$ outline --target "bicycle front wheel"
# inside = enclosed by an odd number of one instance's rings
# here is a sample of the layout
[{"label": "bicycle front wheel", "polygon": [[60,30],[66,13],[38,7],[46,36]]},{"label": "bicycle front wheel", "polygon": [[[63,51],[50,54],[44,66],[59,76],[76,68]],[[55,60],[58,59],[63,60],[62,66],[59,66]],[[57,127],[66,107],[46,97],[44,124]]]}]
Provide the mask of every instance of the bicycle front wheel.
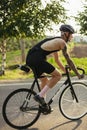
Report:
[{"label": "bicycle front wheel", "polygon": [[72,83],[73,88],[75,92],[76,96],[78,100],[78,103],[76,100],[73,96],[71,92],[70,86],[67,86],[63,91],[61,94],[59,101],[59,106],[60,110],[64,117],[65,117],[71,120],[76,120],[82,118],[87,112],[87,85],[83,83],[79,82],[74,82],[76,83]]},{"label": "bicycle front wheel", "polygon": [[8,125],[9,125],[14,128],[19,129],[24,129],[32,125],[36,122],[40,115],[39,104],[36,102],[35,102],[33,98],[36,93],[28,89],[24,89],[26,88],[22,89],[19,89],[14,91],[10,94],[8,96],[5,101],[3,105],[3,115],[4,119]]}]

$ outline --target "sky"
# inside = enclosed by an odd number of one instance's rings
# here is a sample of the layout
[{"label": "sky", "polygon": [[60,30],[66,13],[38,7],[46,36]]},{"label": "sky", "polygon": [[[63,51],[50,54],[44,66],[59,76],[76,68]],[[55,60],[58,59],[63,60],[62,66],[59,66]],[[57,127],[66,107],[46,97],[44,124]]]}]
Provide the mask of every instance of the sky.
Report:
[{"label": "sky", "polygon": [[70,10],[67,12],[69,12],[73,15],[76,15],[78,11],[81,11],[82,9],[82,0],[67,0],[67,3],[65,3],[65,7]]},{"label": "sky", "polygon": [[[82,0],[65,0],[67,1],[64,5],[65,9],[69,10],[67,12],[68,17],[69,16],[76,16],[78,13],[79,10],[81,12],[83,10],[82,6],[83,8]],[[75,30],[79,30],[80,27],[78,26],[77,25],[74,19],[75,18],[70,18],[70,20],[66,20],[68,21],[65,23],[70,24],[75,28]],[[51,0],[41,0],[42,4],[45,9],[46,6],[48,2],[49,4]],[[56,29],[55,25],[52,25],[54,29],[53,34],[55,32],[56,34]],[[59,0],[54,0],[57,1]]]},{"label": "sky", "polygon": [[[69,2],[64,5],[64,6],[68,11],[67,12],[68,16],[77,16],[78,12],[80,12],[84,9],[83,8],[82,0],[66,0]],[[68,20],[67,23],[71,24],[76,28],[78,28],[76,24],[76,23],[72,17],[71,20]]]}]

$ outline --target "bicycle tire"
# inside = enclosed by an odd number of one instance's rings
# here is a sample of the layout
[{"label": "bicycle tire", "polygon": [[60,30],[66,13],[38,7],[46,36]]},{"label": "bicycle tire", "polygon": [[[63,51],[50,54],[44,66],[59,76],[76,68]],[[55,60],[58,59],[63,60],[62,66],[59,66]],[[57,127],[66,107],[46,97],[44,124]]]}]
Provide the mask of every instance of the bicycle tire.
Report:
[{"label": "bicycle tire", "polygon": [[[8,125],[16,129],[26,129],[28,127],[32,126],[38,119],[41,113],[39,109],[39,105],[36,101],[35,102],[33,98],[36,93],[33,91],[32,91],[29,89],[21,88],[23,89],[18,89],[9,94],[4,102],[2,110],[2,112],[4,119]],[[20,109],[22,104],[23,104],[24,100],[28,103],[28,107],[23,107],[25,108]],[[29,94],[31,95],[30,100],[28,99],[26,99],[26,95],[27,95]]]},{"label": "bicycle tire", "polygon": [[63,116],[70,120],[77,120],[81,118],[86,115],[87,111],[87,85],[83,83],[79,82],[76,82],[72,83],[72,85],[76,95],[79,102],[77,103],[75,99],[74,100],[70,91],[70,86],[67,86],[62,92],[60,96],[59,103],[59,108]]}]

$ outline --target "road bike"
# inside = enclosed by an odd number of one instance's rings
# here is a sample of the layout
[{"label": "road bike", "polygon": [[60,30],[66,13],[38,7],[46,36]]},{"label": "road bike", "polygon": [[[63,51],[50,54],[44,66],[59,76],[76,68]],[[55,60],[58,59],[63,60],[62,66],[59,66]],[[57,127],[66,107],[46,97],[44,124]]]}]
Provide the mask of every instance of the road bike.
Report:
[{"label": "road bike", "polygon": [[[4,119],[8,125],[16,129],[26,129],[26,128],[31,126],[37,121],[41,114],[42,113],[44,113],[44,111],[43,107],[38,104],[34,99],[34,97],[37,93],[35,90],[36,86],[39,92],[40,90],[40,84],[38,80],[39,80],[34,71],[34,80],[30,88],[22,88],[15,90],[8,95],[3,104],[2,112],[3,114]],[[69,67],[68,65],[64,68],[66,68],[66,79],[62,85],[58,86],[58,87],[55,93],[47,103],[49,106],[49,110],[52,108],[50,106],[54,100],[56,95],[61,91],[60,97],[58,102],[60,111],[65,118],[72,120],[77,120],[81,118],[86,115],[87,111],[87,85],[84,83],[76,81],[72,82],[70,76]],[[84,70],[81,68],[76,68],[80,71],[84,74]],[[43,76],[39,77],[42,78],[43,78]],[[49,114],[49,112],[48,113],[45,114]]]}]

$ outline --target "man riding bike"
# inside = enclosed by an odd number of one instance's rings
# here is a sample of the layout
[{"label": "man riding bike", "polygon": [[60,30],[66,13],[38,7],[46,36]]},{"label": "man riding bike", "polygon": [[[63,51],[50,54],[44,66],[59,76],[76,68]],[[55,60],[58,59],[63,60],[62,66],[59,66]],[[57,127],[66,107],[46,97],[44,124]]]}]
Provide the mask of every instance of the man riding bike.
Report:
[{"label": "man riding bike", "polygon": [[47,91],[55,85],[56,85],[57,82],[61,79],[62,75],[58,70],[58,69],[53,66],[52,64],[48,63],[46,59],[48,55],[52,53],[54,57],[55,61],[60,68],[63,72],[66,72],[64,65],[62,63],[59,58],[58,52],[61,51],[62,51],[62,53],[71,69],[73,70],[78,77],[79,79],[83,77],[83,75],[80,75],[80,74],[76,68],[76,67],[70,57],[67,51],[67,43],[71,40],[73,36],[72,35],[74,32],[74,30],[72,26],[70,25],[65,24],[60,27],[61,35],[61,37],[59,37],[47,38],[43,40],[30,49],[27,55],[26,62],[27,65],[32,68],[35,68],[35,70],[38,78],[39,77],[42,75],[45,75],[45,73],[50,74],[52,76],[51,79],[49,79],[46,77],[40,79],[41,83],[41,91],[33,98],[38,102],[39,102],[40,105],[46,105],[46,103],[44,99],[44,97]]}]

